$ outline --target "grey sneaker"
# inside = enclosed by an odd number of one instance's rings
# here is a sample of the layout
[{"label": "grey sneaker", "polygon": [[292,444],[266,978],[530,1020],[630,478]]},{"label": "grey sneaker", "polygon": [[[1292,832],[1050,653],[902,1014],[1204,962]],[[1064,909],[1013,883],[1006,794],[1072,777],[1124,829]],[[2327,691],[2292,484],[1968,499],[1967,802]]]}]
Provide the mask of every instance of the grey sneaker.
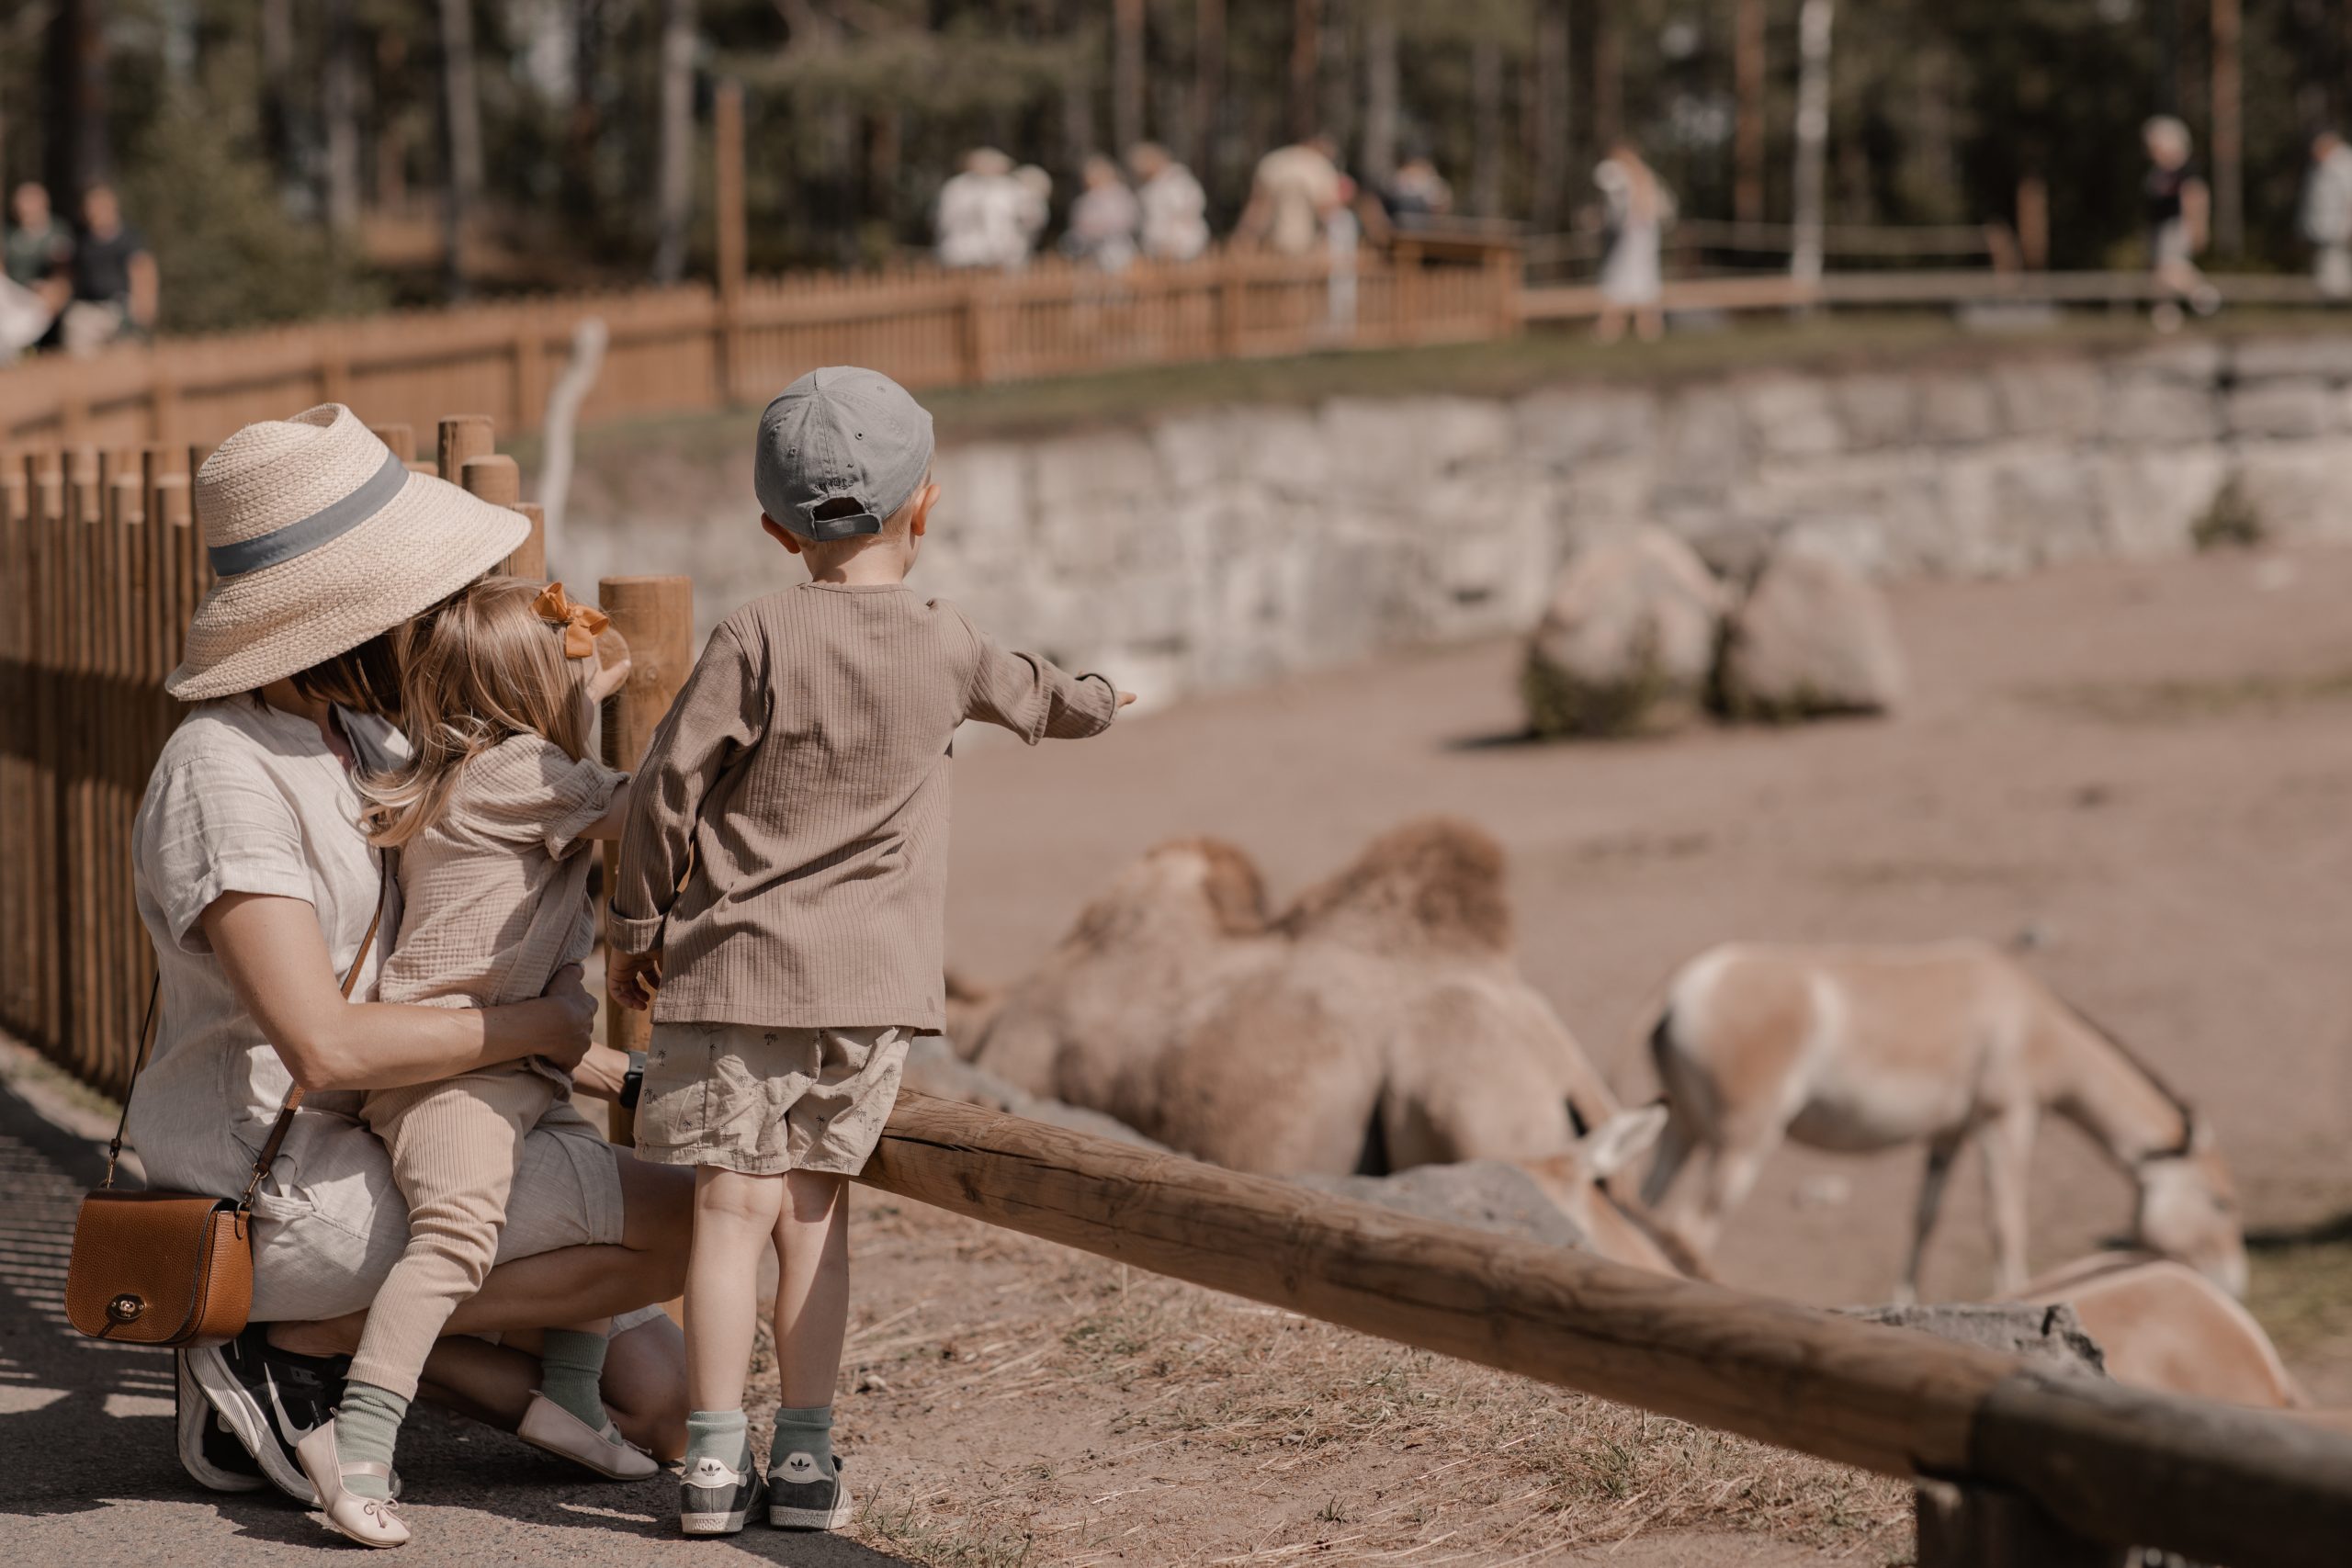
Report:
[{"label": "grey sneaker", "polygon": [[836,1530],[850,1520],[852,1509],[851,1494],[842,1479],[842,1461],[833,1458],[829,1474],[808,1452],[794,1451],[772,1466],[767,1475],[770,1524],[787,1529]]},{"label": "grey sneaker", "polygon": [[707,1457],[689,1463],[681,1473],[680,1489],[680,1532],[689,1536],[716,1536],[741,1533],[750,1513],[760,1506],[767,1490],[748,1448],[738,1468]]}]

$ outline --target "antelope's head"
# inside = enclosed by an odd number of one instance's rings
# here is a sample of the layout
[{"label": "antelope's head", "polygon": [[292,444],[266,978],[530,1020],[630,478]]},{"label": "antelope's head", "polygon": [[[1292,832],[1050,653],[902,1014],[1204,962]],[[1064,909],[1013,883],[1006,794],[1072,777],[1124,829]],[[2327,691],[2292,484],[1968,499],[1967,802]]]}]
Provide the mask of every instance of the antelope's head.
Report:
[{"label": "antelope's head", "polygon": [[2247,1262],[2234,1185],[2207,1125],[2191,1115],[2184,1146],[2141,1159],[2134,1170],[2138,1191],[2134,1226],[2137,1242],[2148,1250],[2188,1263],[2234,1296],[2243,1296],[2247,1281]]}]

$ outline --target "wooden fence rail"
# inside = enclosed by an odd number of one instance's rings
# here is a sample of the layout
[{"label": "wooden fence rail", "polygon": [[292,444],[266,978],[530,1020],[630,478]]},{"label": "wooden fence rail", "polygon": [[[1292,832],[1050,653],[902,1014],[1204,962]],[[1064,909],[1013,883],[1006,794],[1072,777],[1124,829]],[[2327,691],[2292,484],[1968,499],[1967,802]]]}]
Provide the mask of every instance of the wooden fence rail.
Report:
[{"label": "wooden fence rail", "polygon": [[[2032,1371],[2013,1358],[1690,1281],[1650,1276],[1577,1253],[1463,1230],[1127,1145],[911,1094],[902,1098],[864,1181],[901,1196],[1419,1348],[1463,1358],[1920,1483],[1920,1568],[2018,1562],[2118,1565],[2125,1546],[2162,1548],[2245,1568],[2334,1568],[2352,1540],[2352,1435],[2261,1413]],[[89,1083],[120,1092],[153,959],[132,905],[130,815],[177,708],[161,692],[208,574],[189,509],[191,450],[159,447],[19,452],[0,473],[0,1021]],[[690,591],[683,579],[606,579],[599,595],[631,637],[639,665],[605,716],[607,750],[627,761],[668,703],[692,654]],[[442,420],[435,456],[490,500],[512,495],[513,465],[490,451],[487,421]],[[516,572],[542,570],[536,538],[507,563]],[[385,427],[395,450],[413,446],[407,427]]]},{"label": "wooden fence rail", "polygon": [[581,413],[587,422],[761,403],[806,369],[831,362],[868,364],[915,388],[961,385],[1229,357],[1474,340],[1516,332],[1520,265],[1514,246],[1497,241],[1440,257],[1409,249],[1394,259],[1365,250],[1351,271],[1335,274],[1328,260],[1226,253],[1181,265],[1139,265],[1117,276],[1053,257],[1011,276],[912,269],[880,275],[754,279],[719,293],[699,286],[406,312],[114,348],[92,359],[43,358],[0,371],[0,443],[115,444],[215,442],[243,423],[334,400],[379,419],[425,427],[449,407],[481,410],[511,434],[537,429],[578,321],[594,316],[609,330],[605,367]]}]

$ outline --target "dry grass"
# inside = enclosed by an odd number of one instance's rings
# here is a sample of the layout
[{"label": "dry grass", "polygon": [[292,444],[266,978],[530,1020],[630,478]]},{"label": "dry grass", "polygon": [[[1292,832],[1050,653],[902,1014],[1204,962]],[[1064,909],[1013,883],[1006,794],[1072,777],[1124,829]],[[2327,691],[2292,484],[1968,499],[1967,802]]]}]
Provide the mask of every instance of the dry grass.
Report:
[{"label": "dry grass", "polygon": [[865,1490],[856,1532],[871,1544],[921,1562],[965,1568],[1121,1561],[1278,1563],[1295,1558],[1505,1562],[1677,1529],[1762,1533],[1876,1564],[1908,1551],[1909,1491],[1901,1484],[1331,1327],[923,1211],[881,1209],[863,1230],[862,1290],[882,1274],[956,1284],[912,1305],[865,1293],[877,1309],[852,1339],[842,1411],[851,1451],[879,1455],[984,1449],[1043,1457],[984,1463],[937,1461]]},{"label": "dry grass", "polygon": [[2251,713],[2277,712],[2308,705],[2352,700],[2352,670],[2342,669],[2296,674],[2259,673],[2208,679],[2181,679],[2037,686],[2024,694],[2030,701],[2071,714],[2116,724],[2159,727]]}]

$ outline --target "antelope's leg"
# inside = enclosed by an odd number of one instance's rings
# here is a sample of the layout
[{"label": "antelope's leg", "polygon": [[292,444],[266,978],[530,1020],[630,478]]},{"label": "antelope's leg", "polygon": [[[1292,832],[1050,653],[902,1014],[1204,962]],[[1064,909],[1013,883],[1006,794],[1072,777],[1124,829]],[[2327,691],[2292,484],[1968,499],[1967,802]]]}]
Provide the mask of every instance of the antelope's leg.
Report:
[{"label": "antelope's leg", "polygon": [[1906,1305],[1917,1301],[1925,1252],[1939,1218],[1942,1200],[1952,1166],[1965,1140],[1965,1132],[1939,1135],[1930,1142],[1915,1213],[1915,1226],[1905,1267],[1895,1288],[1894,1302]]},{"label": "antelope's leg", "polygon": [[2036,1108],[2030,1104],[2004,1110],[1983,1132],[1983,1147],[1987,1199],[1987,1217],[1996,1249],[1997,1293],[2010,1296],[2023,1288],[2028,1279],[2028,1223],[2031,1151],[2037,1125]]},{"label": "antelope's leg", "polygon": [[1661,1137],[1652,1163],[1644,1179],[1640,1193],[1642,1204],[1655,1212],[1664,1201],[1693,1149],[1693,1133],[1683,1112],[1677,1111],[1672,1112]]},{"label": "antelope's leg", "polygon": [[1736,1125],[1724,1131],[1723,1140],[1709,1145],[1706,1178],[1696,1205],[1696,1213],[1677,1228],[1680,1235],[1702,1258],[1711,1256],[1725,1219],[1747,1197],[1765,1160],[1781,1143],[1785,1129],[1778,1122]]}]

